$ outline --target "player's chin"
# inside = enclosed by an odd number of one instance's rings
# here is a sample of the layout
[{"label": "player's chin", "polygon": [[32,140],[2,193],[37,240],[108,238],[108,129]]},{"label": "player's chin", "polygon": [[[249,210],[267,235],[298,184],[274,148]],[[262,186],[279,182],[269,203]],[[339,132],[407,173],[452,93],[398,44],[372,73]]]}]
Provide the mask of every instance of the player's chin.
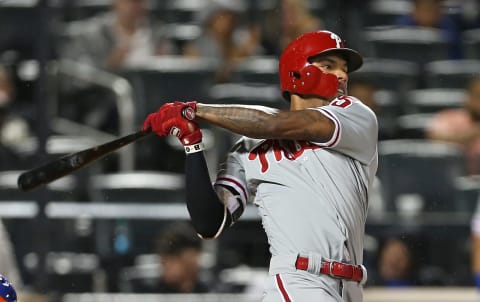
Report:
[{"label": "player's chin", "polygon": [[338,88],[337,89],[337,97],[339,96],[343,96],[348,94],[347,89],[347,85],[345,84],[341,85],[340,84]]}]

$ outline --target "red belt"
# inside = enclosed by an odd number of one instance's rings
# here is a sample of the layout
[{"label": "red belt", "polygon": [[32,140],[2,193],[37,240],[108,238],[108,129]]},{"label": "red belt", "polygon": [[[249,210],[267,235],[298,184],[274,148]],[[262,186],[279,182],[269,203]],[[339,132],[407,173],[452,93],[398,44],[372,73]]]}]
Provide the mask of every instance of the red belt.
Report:
[{"label": "red belt", "polygon": [[[364,276],[366,280],[366,270],[360,266],[333,261],[328,261],[322,260],[322,263],[320,273],[328,275],[334,278],[345,279],[363,283],[364,281],[365,283]],[[305,257],[298,256],[295,265],[296,268],[302,270],[308,270],[308,265],[309,259]]]}]

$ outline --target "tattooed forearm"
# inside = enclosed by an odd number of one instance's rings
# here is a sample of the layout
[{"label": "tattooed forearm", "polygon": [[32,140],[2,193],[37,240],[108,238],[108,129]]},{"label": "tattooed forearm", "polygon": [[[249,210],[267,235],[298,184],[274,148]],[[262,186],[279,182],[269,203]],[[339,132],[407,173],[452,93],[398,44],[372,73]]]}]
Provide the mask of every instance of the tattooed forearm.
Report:
[{"label": "tattooed forearm", "polygon": [[198,104],[196,114],[198,118],[205,120],[211,123],[239,134],[254,138],[270,138],[287,139],[310,140],[318,140],[329,139],[333,130],[331,121],[318,112],[312,110],[294,111],[281,111],[271,108],[260,106],[222,105]]},{"label": "tattooed forearm", "polygon": [[263,138],[271,135],[270,127],[272,122],[273,116],[279,112],[270,108],[257,106],[247,106],[231,105],[227,106],[223,105],[210,105],[198,104],[196,114],[198,118],[206,120],[221,127],[225,128],[239,134],[251,137]]}]

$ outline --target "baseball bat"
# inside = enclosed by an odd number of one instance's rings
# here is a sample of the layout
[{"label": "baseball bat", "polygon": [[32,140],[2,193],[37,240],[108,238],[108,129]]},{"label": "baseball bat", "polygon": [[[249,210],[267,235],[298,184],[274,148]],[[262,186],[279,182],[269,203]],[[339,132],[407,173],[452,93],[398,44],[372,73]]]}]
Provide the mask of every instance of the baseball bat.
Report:
[{"label": "baseball bat", "polygon": [[87,165],[92,162],[105,156],[114,151],[119,149],[146,136],[153,132],[147,131],[140,131],[121,137],[103,144],[92,147],[75,153],[69,154],[36,168],[26,171],[19,176],[17,183],[19,189],[23,191],[28,191],[40,186],[51,182],[75,171]]}]

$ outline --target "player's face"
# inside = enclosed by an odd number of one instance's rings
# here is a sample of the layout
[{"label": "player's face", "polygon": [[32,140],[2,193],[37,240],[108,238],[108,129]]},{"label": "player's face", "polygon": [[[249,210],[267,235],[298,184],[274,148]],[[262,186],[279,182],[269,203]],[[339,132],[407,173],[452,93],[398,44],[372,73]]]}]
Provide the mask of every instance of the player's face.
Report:
[{"label": "player's face", "polygon": [[337,92],[337,96],[342,95],[347,95],[348,70],[347,61],[341,57],[337,55],[331,55],[323,55],[312,58],[311,63],[322,71],[326,73],[330,73],[335,75],[339,80],[339,87]]}]

